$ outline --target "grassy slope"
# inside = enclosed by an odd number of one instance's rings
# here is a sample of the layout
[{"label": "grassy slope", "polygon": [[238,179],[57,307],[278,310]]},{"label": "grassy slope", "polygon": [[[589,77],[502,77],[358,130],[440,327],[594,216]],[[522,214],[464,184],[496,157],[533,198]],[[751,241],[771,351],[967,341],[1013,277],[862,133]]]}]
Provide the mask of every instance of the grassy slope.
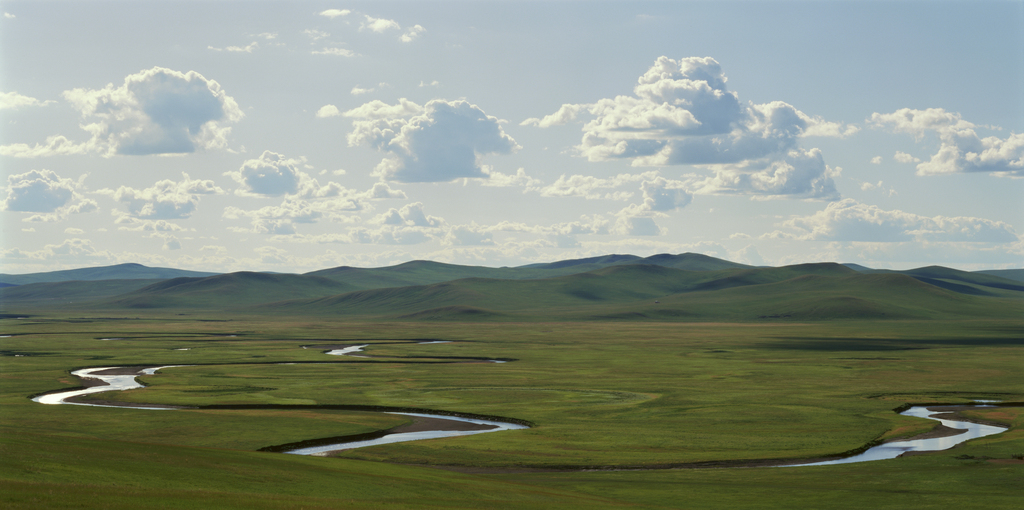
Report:
[{"label": "grassy slope", "polygon": [[[1024,398],[1017,372],[1023,350],[1020,320],[855,322],[781,325],[586,323],[397,325],[260,320],[206,323],[181,320],[64,322],[42,319],[1,322],[4,348],[44,350],[48,356],[0,357],[0,495],[6,508],[196,508],[580,508],[676,508],[682,505],[706,508],[932,508],[953,505],[966,508],[1016,508],[1021,467],[953,458],[962,455],[1005,459],[1024,450],[1024,421],[1017,409],[998,410],[1016,426],[1011,432],[970,443],[955,451],[883,462],[814,468],[555,473],[461,474],[435,469],[358,460],[387,459],[399,462],[487,465],[653,462],[811,455],[856,447],[890,430],[914,428],[919,420],[898,417],[890,409],[903,402]],[[520,417],[539,424],[531,430],[374,448],[347,453],[345,458],[306,458],[246,451],[280,437],[389,426],[370,417],[318,412],[143,411],[37,405],[25,396],[73,382],[65,371],[79,366],[144,362],[175,363],[323,360],[322,353],[298,347],[316,339],[449,338],[456,343],[432,345],[375,344],[368,352],[377,355],[477,355],[519,358],[510,364],[431,365],[387,364],[206,366],[170,369],[144,379],[151,387],[120,395],[139,401],[294,403],[365,403],[419,406]],[[127,338],[119,342],[93,340],[111,336]]]},{"label": "grassy slope", "polygon": [[6,303],[5,308],[16,302],[20,305],[41,306],[49,305],[62,306],[71,303],[110,297],[131,292],[156,283],[162,280],[147,280],[115,279],[113,280],[50,282],[25,284],[19,286],[0,288],[0,302]]},{"label": "grassy slope", "polygon": [[990,276],[994,276],[1019,282],[1024,282],[1024,269],[1008,269],[1004,270],[986,270],[978,271],[975,273],[985,274]]},{"label": "grassy slope", "polygon": [[944,316],[1005,316],[1022,310],[1021,300],[999,299],[958,294],[900,274],[862,274],[838,264],[808,264],[778,268],[689,271],[646,265],[613,266],[591,272],[541,280],[517,280],[466,279],[431,285],[361,291],[335,296],[257,307],[260,312],[315,315],[380,316],[420,319],[554,319],[560,316],[582,319],[754,320],[762,316],[784,315],[803,320],[843,318],[930,318]]},{"label": "grassy slope", "polygon": [[109,280],[116,279],[149,279],[153,280],[183,277],[202,277],[215,275],[216,273],[192,271],[167,268],[155,268],[132,263],[118,265],[47,272],[14,275],[6,274],[0,274],[0,281],[7,283],[19,285],[47,282]]},{"label": "grassy slope", "polygon": [[693,271],[708,271],[749,267],[743,265],[699,254],[685,253],[680,255],[663,254],[642,258],[630,255],[611,255],[510,268],[495,268],[476,266],[463,266],[427,261],[415,261],[383,268],[368,269],[348,267],[341,267],[311,272],[306,275],[319,276],[344,282],[360,289],[370,289],[424,285],[469,278],[505,279],[514,280],[550,278],[587,272],[618,265],[637,264],[655,265]]},{"label": "grassy slope", "polygon": [[176,278],[156,283],[99,304],[99,306],[111,308],[172,308],[222,310],[252,304],[334,294],[353,289],[348,285],[321,277],[284,274],[240,272],[201,278]]}]

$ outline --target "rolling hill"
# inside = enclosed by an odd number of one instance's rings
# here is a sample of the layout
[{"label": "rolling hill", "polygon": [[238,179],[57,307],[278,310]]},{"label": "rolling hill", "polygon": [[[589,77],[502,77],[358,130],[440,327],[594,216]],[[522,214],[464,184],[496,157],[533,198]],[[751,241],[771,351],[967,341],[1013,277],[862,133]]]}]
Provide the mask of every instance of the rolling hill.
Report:
[{"label": "rolling hill", "polygon": [[133,280],[161,280],[179,277],[202,277],[211,276],[218,273],[203,272],[166,268],[155,268],[133,263],[118,264],[118,265],[24,274],[17,275],[7,274],[0,274],[0,282],[15,285],[22,285],[34,283],[74,281],[91,281],[124,279]]},{"label": "rolling hill", "polygon": [[[510,268],[495,268],[417,261],[381,268],[338,267],[300,275],[247,272],[163,279],[119,279],[33,283],[0,289],[0,304],[5,312],[59,307],[83,310],[187,310],[223,313],[353,317],[374,320],[769,320],[781,319],[804,320],[903,318],[984,317],[1024,314],[1024,284],[998,276],[933,266],[904,271],[875,270],[851,264],[820,263],[773,267],[753,267],[691,253],[650,256],[613,255]],[[96,268],[81,274],[91,276],[111,272],[111,268]],[[123,274],[153,269],[140,266],[126,268]]]}]

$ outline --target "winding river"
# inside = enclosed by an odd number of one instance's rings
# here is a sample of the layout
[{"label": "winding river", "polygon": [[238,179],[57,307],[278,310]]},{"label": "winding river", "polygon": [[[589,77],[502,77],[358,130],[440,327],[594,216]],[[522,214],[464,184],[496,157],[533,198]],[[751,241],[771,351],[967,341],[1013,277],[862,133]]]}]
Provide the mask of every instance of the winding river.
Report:
[{"label": "winding river", "polygon": [[[781,462],[778,467],[816,466],[893,459],[908,452],[943,451],[968,440],[1000,433],[1008,428],[949,419],[948,415],[935,416],[953,410],[993,406],[985,404],[959,406],[915,406],[903,411],[903,415],[937,420],[945,427],[962,431],[945,437],[889,442],[868,449],[862,453],[844,458],[809,463]],[[438,426],[431,430],[389,433],[372,439],[342,442],[284,450],[288,454],[323,456],[335,451],[400,442],[461,436],[530,428],[524,425],[501,421],[436,414],[390,411],[384,412],[428,419]],[[145,387],[135,379],[140,375],[155,375],[160,369],[189,366],[193,365],[168,365],[135,370],[131,367],[101,367],[76,370],[72,374],[79,378],[99,380],[102,384],[89,387],[45,394],[32,398],[35,402],[52,405],[66,404],[101,407],[116,407],[152,410],[178,409],[170,406],[98,404],[70,401],[76,397],[101,392],[136,389]],[[337,348],[324,353],[351,356],[369,344]]]}]

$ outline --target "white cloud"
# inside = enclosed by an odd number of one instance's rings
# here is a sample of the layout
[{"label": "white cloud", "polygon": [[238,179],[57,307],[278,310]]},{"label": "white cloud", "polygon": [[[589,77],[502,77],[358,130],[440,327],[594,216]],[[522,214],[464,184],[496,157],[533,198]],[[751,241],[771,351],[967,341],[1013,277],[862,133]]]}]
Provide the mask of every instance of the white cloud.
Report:
[{"label": "white cloud", "polygon": [[873,164],[877,165],[882,163],[882,157],[880,156],[874,156],[870,161],[871,164]]},{"label": "white cloud", "polygon": [[305,29],[302,33],[308,37],[314,42],[331,36],[329,33],[313,29]]},{"label": "white cloud", "polygon": [[632,196],[633,192],[602,192],[598,190],[615,189],[630,183],[653,179],[657,177],[657,171],[651,171],[638,174],[620,174],[610,178],[601,178],[576,174],[568,177],[563,174],[553,183],[539,189],[541,195],[548,197],[580,197],[591,199],[627,200]]},{"label": "white cloud", "polygon": [[421,88],[426,87],[435,87],[439,86],[439,81],[435,80],[432,80],[434,81],[428,83],[424,81],[420,81],[419,87]]},{"label": "white cloud", "polygon": [[6,188],[8,195],[0,204],[0,210],[16,212],[31,212],[40,213],[22,219],[26,222],[56,222],[64,220],[71,214],[86,213],[98,210],[98,204],[93,200],[85,198],[77,190],[83,188],[84,174],[77,182],[61,177],[54,172],[45,170],[32,170],[27,173],[8,175]]},{"label": "white cloud", "polygon": [[312,51],[312,54],[317,55],[328,55],[346,57],[352,57],[356,56],[356,53],[348,49],[340,48],[332,47],[334,48],[325,48],[321,50],[317,51]]},{"label": "white cloud", "polygon": [[350,241],[354,243],[369,244],[398,245],[410,245],[423,243],[435,238],[430,232],[420,227],[399,227],[391,225],[383,225],[377,229],[369,229],[362,227],[353,228],[349,232]]},{"label": "white cloud", "polygon": [[208,49],[219,52],[223,51],[232,52],[237,52],[252,53],[254,50],[259,48],[259,43],[255,41],[244,47],[236,46],[229,46],[225,48],[219,48],[211,46],[208,46]]},{"label": "white cloud", "polygon": [[804,150],[797,149],[790,152],[783,158],[771,162],[761,170],[756,167],[724,166],[714,170],[715,176],[688,182],[688,187],[696,194],[710,194],[714,195],[737,194],[768,198],[797,198],[823,200],[835,200],[841,197],[835,186],[834,178],[840,176],[841,168],[826,166],[819,149]]},{"label": "white cloud", "polygon": [[150,232],[152,236],[160,233],[185,231],[186,229],[175,223],[164,220],[138,219],[129,215],[119,213],[116,211],[111,211],[119,217],[115,220],[115,224],[124,225],[117,228],[119,231],[140,232]]},{"label": "white cloud", "polygon": [[2,202],[3,210],[25,212],[53,212],[71,202],[78,186],[72,179],[59,177],[55,172],[45,170],[32,170],[23,174],[9,175],[7,179],[7,185],[8,197]]},{"label": "white cloud", "polygon": [[316,118],[325,118],[337,116],[341,115],[340,111],[336,106],[331,104],[327,104],[319,109],[316,114]]},{"label": "white cloud", "polygon": [[350,91],[351,95],[361,95],[369,93],[374,91],[374,88],[363,88],[355,86]]},{"label": "white cloud", "polygon": [[541,119],[531,118],[521,123],[547,127],[567,123],[586,111],[594,118],[583,126],[584,136],[576,150],[590,161],[629,159],[637,166],[657,166],[683,164],[699,165],[740,163],[784,154],[794,148],[798,138],[808,136],[849,136],[857,131],[857,127],[847,127],[808,115],[781,101],[742,107],[735,92],[726,91],[726,78],[718,62],[709,57],[701,58],[693,57],[677,60],[661,57],[638,81],[633,95],[602,99],[593,104],[565,104],[556,112]]},{"label": "white cloud", "polygon": [[407,198],[406,194],[400,190],[393,190],[387,183],[379,182],[373,185],[371,189],[366,192],[365,197],[371,199],[403,199]]},{"label": "white cloud", "polygon": [[873,113],[868,121],[876,126],[888,128],[894,132],[911,134],[920,141],[927,133],[936,133],[942,145],[930,160],[917,164],[917,175],[926,175],[956,173],[986,172],[1001,176],[1024,177],[1024,134],[1011,133],[1006,139],[993,136],[981,138],[975,130],[982,127],[964,120],[958,113],[948,112],[940,108],[921,110],[905,108],[889,114]]},{"label": "white cloud", "polygon": [[333,19],[340,16],[341,17],[346,16],[352,12],[348,9],[328,9],[319,13],[319,15]]},{"label": "white cloud", "polygon": [[116,87],[112,84],[97,90],[75,89],[64,92],[62,96],[80,111],[85,122],[81,127],[92,135],[89,141],[77,145],[63,136],[51,136],[44,145],[11,144],[0,147],[0,154],[18,157],[32,157],[66,154],[98,153],[104,156],[190,153],[200,149],[212,149],[225,147],[231,128],[224,125],[241,119],[244,115],[233,99],[224,92],[216,81],[209,80],[194,71],[183,73],[165,68],[156,67],[126,77],[123,85]]},{"label": "white cloud", "polygon": [[799,217],[786,221],[782,225],[798,232],[794,234],[777,231],[765,235],[761,238],[774,238],[808,240],[823,240],[853,242],[881,242],[885,243],[914,241],[937,242],[1006,243],[1018,242],[1018,237],[1011,226],[1004,222],[972,217],[948,217],[942,216],[926,217],[898,210],[884,210],[876,206],[863,204],[848,198],[828,204],[824,209],[810,216]]},{"label": "white cloud", "polygon": [[161,248],[166,251],[177,250],[181,249],[181,245],[179,240],[174,237],[169,237],[165,239],[165,243]]},{"label": "white cloud", "polygon": [[400,41],[407,43],[411,42],[416,39],[427,30],[419,25],[415,25],[407,29],[406,33],[400,36]]},{"label": "white cloud", "polygon": [[367,144],[390,154],[376,166],[374,174],[384,179],[402,182],[445,182],[463,178],[486,178],[480,160],[486,154],[508,154],[520,148],[515,141],[503,131],[498,119],[487,115],[478,107],[463,100],[452,101],[432,100],[422,107],[402,98],[398,105],[389,105],[375,100],[343,114],[360,120],[353,120],[354,131],[348,135],[349,146]]},{"label": "white cloud", "polygon": [[282,235],[295,234],[295,223],[304,224],[314,223],[324,215],[321,211],[317,210],[314,205],[304,200],[294,200],[286,199],[278,206],[268,206],[252,211],[248,211],[232,206],[226,207],[223,214],[225,218],[231,219],[250,218],[252,227],[248,229],[234,229],[239,231],[266,234]]},{"label": "white cloud", "polygon": [[401,28],[399,24],[393,20],[380,18],[376,18],[366,15],[365,17],[365,21],[361,23],[360,30],[368,30],[377,33],[383,33],[386,31],[391,29],[400,30]]},{"label": "white cloud", "polygon": [[190,217],[197,207],[199,200],[199,195],[210,194],[222,194],[223,190],[215,185],[212,180],[205,180],[191,179],[188,174],[183,172],[181,181],[163,180],[155,183],[153,187],[140,190],[125,186],[121,186],[115,191],[107,189],[98,192],[110,195],[117,201],[126,205],[131,216],[146,219],[178,219]]},{"label": "white cloud", "polygon": [[76,238],[64,240],[61,244],[49,244],[37,251],[24,251],[16,248],[2,251],[3,259],[14,259],[20,262],[37,263],[46,263],[47,267],[51,267],[56,263],[75,265],[79,267],[101,265],[114,259],[108,251],[97,251],[91,240]]},{"label": "white cloud", "polygon": [[17,17],[15,15],[8,12],[4,12],[3,16],[7,19],[13,19]]},{"label": "white cloud", "polygon": [[283,155],[267,150],[258,158],[245,161],[237,172],[225,172],[224,175],[229,176],[245,187],[247,191],[264,196],[277,196],[294,193],[298,191],[301,171],[297,168],[305,162],[306,158],[287,158]]},{"label": "white cloud", "polygon": [[5,93],[0,93],[0,110],[11,109],[15,109],[23,107],[46,106],[57,102],[52,100],[40,101],[37,99],[19,94],[16,92],[9,92]]},{"label": "white cloud", "polygon": [[670,181],[662,177],[657,177],[656,179],[642,181],[641,188],[644,198],[643,209],[653,212],[662,212],[671,211],[683,208],[692,201],[693,195],[684,189],[684,183],[677,181]]},{"label": "white cloud", "polygon": [[730,252],[729,260],[740,263],[757,266],[765,265],[765,261],[754,245],[748,245],[740,250],[734,252]]},{"label": "white cloud", "polygon": [[69,227],[64,230],[64,234],[79,235],[84,234],[84,230],[77,228]]},{"label": "white cloud", "polygon": [[487,187],[510,187],[519,186],[527,188],[527,190],[534,189],[541,185],[541,181],[532,177],[528,176],[523,168],[518,168],[515,174],[504,174],[495,170],[485,164],[482,169],[488,178],[480,180],[480,184]]},{"label": "white cloud", "polygon": [[903,163],[919,163],[921,160],[905,152],[897,151],[894,156],[893,159],[898,162]]},{"label": "white cloud", "polygon": [[442,239],[442,243],[447,245],[470,246],[475,246],[494,245],[493,235],[489,232],[484,230],[474,222],[469,225],[459,225],[451,227]]},{"label": "white cloud", "polygon": [[385,213],[371,220],[371,223],[381,224],[385,225],[427,227],[439,227],[444,224],[444,220],[438,217],[426,215],[423,210],[423,206],[422,202],[416,202],[404,206],[400,209],[390,209]]}]

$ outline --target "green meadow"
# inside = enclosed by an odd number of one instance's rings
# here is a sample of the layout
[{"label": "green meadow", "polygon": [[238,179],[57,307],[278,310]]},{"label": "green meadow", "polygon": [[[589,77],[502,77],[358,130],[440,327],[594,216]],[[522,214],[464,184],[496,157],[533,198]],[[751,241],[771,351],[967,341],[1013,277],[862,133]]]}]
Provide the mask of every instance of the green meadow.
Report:
[{"label": "green meadow", "polygon": [[[553,322],[531,312],[528,320],[384,320],[308,314],[226,314],[217,311],[123,310],[116,315],[41,309],[21,320],[9,316],[0,322],[0,388],[0,497],[5,508],[789,508],[1017,508],[1024,468],[1014,457],[1024,453],[1024,407],[998,407],[974,411],[974,418],[1011,426],[1008,432],[962,444],[953,450],[885,461],[821,467],[741,467],[772,459],[807,459],[843,453],[886,439],[931,431],[936,422],[899,416],[892,410],[905,403],[965,403],[977,398],[1024,402],[1024,325],[1017,302],[991,296],[991,314],[944,316],[934,308],[954,299],[964,306],[981,306],[974,296],[926,290],[934,300],[926,318],[757,319],[749,314],[772,305],[756,295],[684,294],[660,302],[689,299],[686,307],[712,309],[716,299],[739,302],[745,319],[716,322],[594,319]],[[391,406],[505,417],[532,422],[531,429],[355,449],[327,457],[308,457],[256,451],[271,445],[387,429],[409,422],[406,416],[317,407],[343,405]],[[81,383],[69,373],[77,368],[126,365],[187,365],[140,378],[147,388],[91,396],[95,399],[188,406],[194,409],[160,410],[40,405],[28,397]],[[316,346],[366,344],[365,358],[327,356]],[[640,306],[624,298],[606,300],[611,313],[624,313],[621,303]],[[919,302],[901,304],[904,317],[924,313]],[[216,405],[267,406],[263,409],[209,409]],[[486,281],[459,284],[483,294]],[[919,294],[915,281],[896,282]],[[796,285],[782,278],[761,285]],[[508,359],[507,363],[468,362],[480,359]],[[884,296],[872,303],[886,309]],[[427,339],[452,343],[418,344]]]}]

